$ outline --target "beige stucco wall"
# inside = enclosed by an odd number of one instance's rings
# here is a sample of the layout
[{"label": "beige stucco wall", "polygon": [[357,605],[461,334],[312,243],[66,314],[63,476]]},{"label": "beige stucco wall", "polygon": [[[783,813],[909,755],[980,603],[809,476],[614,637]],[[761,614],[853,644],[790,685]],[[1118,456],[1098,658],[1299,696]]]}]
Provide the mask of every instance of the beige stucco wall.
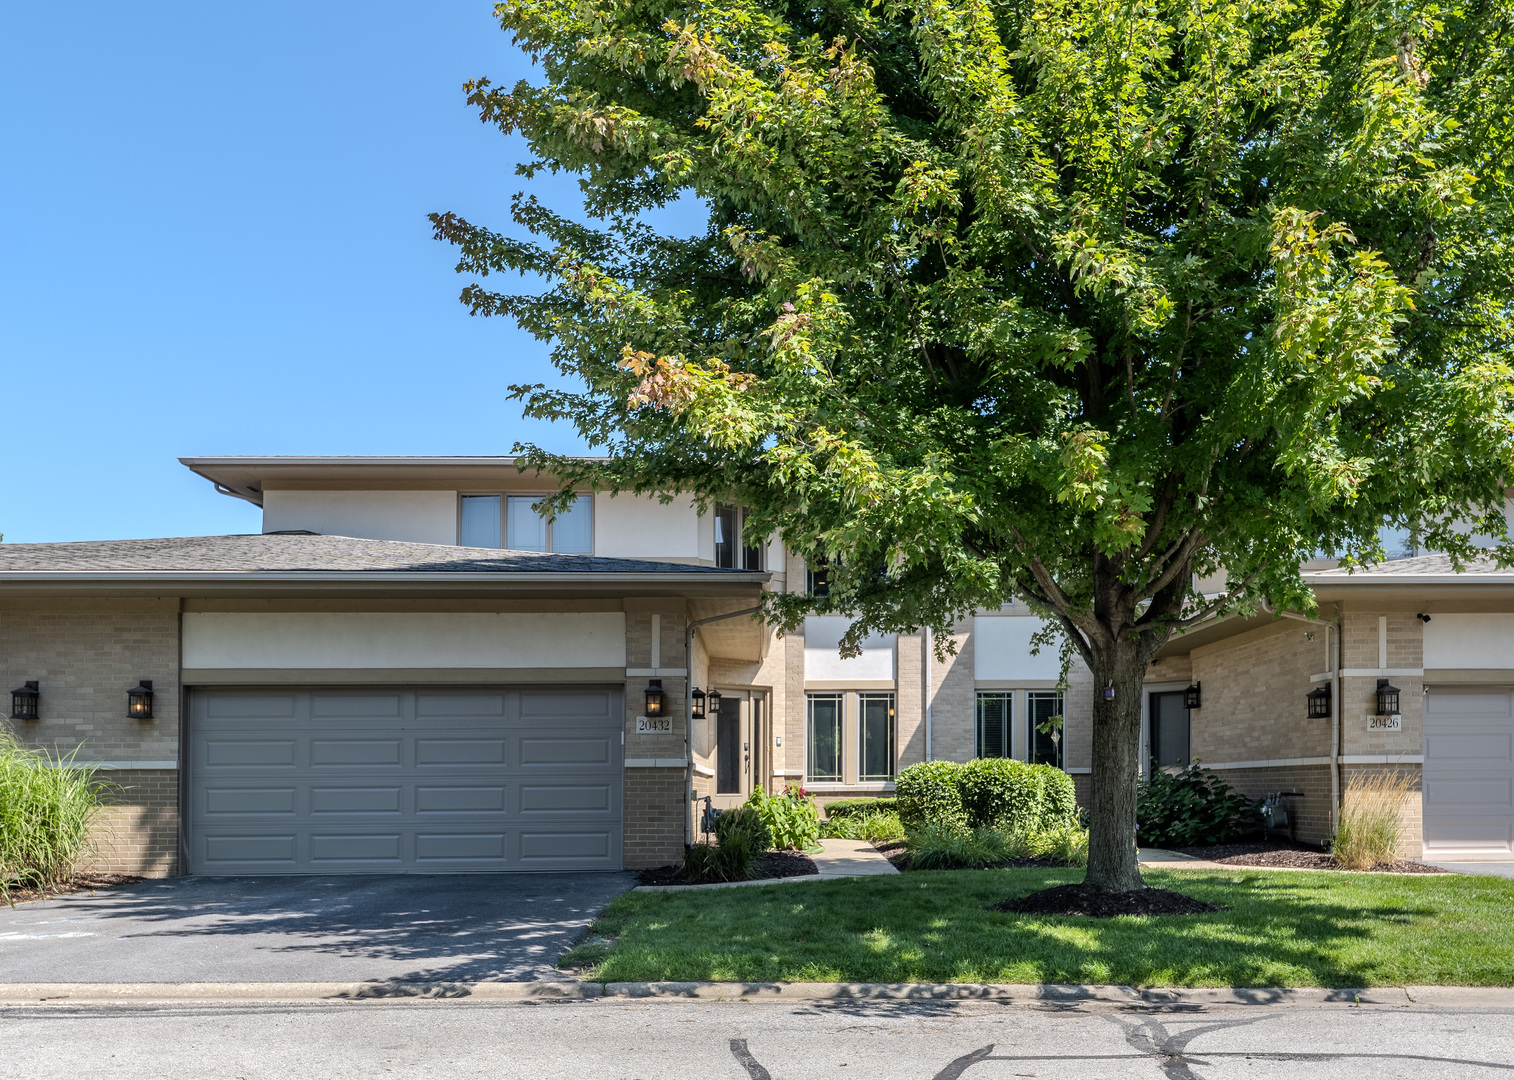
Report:
[{"label": "beige stucco wall", "polygon": [[451,545],[458,543],[458,492],[437,490],[289,490],[273,488],[263,492],[263,533],[302,529],[327,535]]}]

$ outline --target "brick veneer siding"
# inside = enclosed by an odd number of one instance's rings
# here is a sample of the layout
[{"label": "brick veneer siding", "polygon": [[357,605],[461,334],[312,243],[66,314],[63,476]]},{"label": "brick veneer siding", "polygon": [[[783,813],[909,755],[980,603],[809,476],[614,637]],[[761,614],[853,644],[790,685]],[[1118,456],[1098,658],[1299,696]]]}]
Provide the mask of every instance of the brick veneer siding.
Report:
[{"label": "brick veneer siding", "polygon": [[1248,798],[1259,799],[1269,792],[1303,792],[1290,800],[1295,814],[1297,839],[1305,843],[1324,844],[1329,840],[1332,830],[1330,818],[1331,780],[1329,765],[1281,766],[1246,769],[1223,769],[1216,774],[1227,784]]},{"label": "brick veneer siding", "polygon": [[1370,776],[1374,774],[1400,772],[1407,774],[1411,782],[1410,790],[1400,809],[1400,824],[1397,856],[1406,859],[1419,859],[1423,854],[1423,813],[1421,768],[1417,763],[1396,766],[1348,765],[1342,767],[1343,813],[1349,807],[1344,793],[1352,779]]},{"label": "brick veneer siding", "polygon": [[933,759],[964,762],[972,759],[976,750],[976,704],[974,620],[970,617],[955,625],[951,639],[958,651],[943,662],[933,660],[932,679],[934,686],[932,706],[932,755]]},{"label": "brick veneer siding", "polygon": [[[176,762],[179,758],[179,602],[172,600],[117,602],[59,600],[44,602],[9,602],[0,611],[0,682],[6,690],[32,678],[41,682],[40,720],[7,722],[22,743],[88,762]],[[178,873],[178,775],[175,769],[116,769],[100,774],[114,786],[92,834],[88,867],[160,877]],[[144,677],[154,681],[153,720],[141,721],[126,717],[126,691]]]},{"label": "brick veneer siding", "polygon": [[677,861],[682,857],[686,811],[685,794],[686,772],[681,769],[655,768],[630,768],[625,771],[624,796],[624,833],[623,864],[628,870],[666,865]]},{"label": "brick veneer siding", "polygon": [[87,865],[99,871],[140,874],[151,877],[170,876],[180,872],[178,844],[179,831],[178,774],[173,770],[113,770],[99,774],[109,785],[105,806],[93,830],[92,849]]}]

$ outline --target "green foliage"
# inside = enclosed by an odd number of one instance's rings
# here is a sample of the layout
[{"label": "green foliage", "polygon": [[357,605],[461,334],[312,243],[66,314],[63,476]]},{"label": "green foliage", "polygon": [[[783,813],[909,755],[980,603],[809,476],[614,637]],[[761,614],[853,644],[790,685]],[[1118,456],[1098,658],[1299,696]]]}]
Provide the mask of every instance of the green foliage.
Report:
[{"label": "green foliage", "polygon": [[1380,864],[1390,864],[1396,861],[1401,824],[1401,815],[1406,803],[1414,797],[1413,776],[1408,772],[1395,769],[1357,772],[1350,776],[1342,792],[1340,813],[1331,845],[1332,861],[1347,870],[1369,870]]},{"label": "green foliage", "polygon": [[1222,843],[1240,838],[1261,827],[1259,804],[1235,792],[1213,772],[1204,769],[1196,762],[1181,770],[1154,769],[1150,779],[1139,786],[1137,799],[1138,841],[1142,847],[1179,847],[1200,844]]},{"label": "green foliage", "polygon": [[897,813],[892,811],[880,811],[866,814],[855,813],[829,818],[822,826],[821,837],[864,840],[875,843],[904,839],[905,831]]},{"label": "green foliage", "polygon": [[746,880],[753,877],[756,860],[772,846],[771,836],[760,812],[749,804],[720,813],[715,822],[715,845],[697,844],[686,847],[679,876],[692,883]]},{"label": "green foliage", "polygon": [[963,763],[939,761],[918,764],[902,770],[896,780],[896,793],[900,819],[908,830],[928,826],[959,830],[985,828],[1018,833],[1052,830],[1072,825],[1076,820],[1074,785],[1069,774],[1050,766],[1029,764],[1010,759],[990,758]]},{"label": "green foliage", "polygon": [[72,758],[51,759],[45,751],[26,749],[9,734],[0,731],[0,897],[9,900],[10,891],[16,887],[48,890],[64,883],[88,851],[90,826],[100,811],[105,785],[96,779],[94,767],[75,763]]},{"label": "green foliage", "polygon": [[771,847],[778,849],[806,850],[814,847],[820,832],[819,812],[811,798],[790,787],[780,796],[769,796],[759,784],[749,796],[746,805],[759,815],[770,837]]},{"label": "green foliage", "polygon": [[1052,830],[1020,832],[984,827],[965,830],[927,826],[907,834],[910,871],[945,869],[980,868],[1026,858],[1043,859],[1068,865],[1087,865],[1088,832],[1070,824]]},{"label": "green foliage", "polygon": [[[828,568],[828,593],[765,592],[765,615],[788,628],[819,611],[852,617],[841,648],[851,654],[868,634],[934,629],[946,649],[956,620],[1018,599],[1049,619],[1114,696],[1093,708],[1135,745],[1143,672],[1173,632],[1217,613],[1315,605],[1299,566],[1321,550],[1349,562],[1381,558],[1385,523],[1462,563],[1491,535],[1498,564],[1514,562],[1503,510],[1514,466],[1514,42],[1507,3],[1190,0],[1115,7],[1097,0],[1033,0],[987,7],[972,0],[692,1],[684,4],[511,0],[496,7],[501,26],[533,60],[533,79],[507,89],[477,79],[466,88],[482,119],[530,147],[523,175],[566,172],[580,179],[584,214],[554,211],[523,194],[504,232],[438,213],[434,233],[457,248],[470,312],[509,317],[550,345],[560,381],[514,388],[531,418],[565,421],[606,457],[581,461],[522,446],[523,463],[557,476],[562,500],[580,486],[743,503],[748,543],[778,535],[799,558]],[[661,235],[645,216],[680,199],[707,217],[692,236]],[[492,291],[490,274],[548,282],[541,296]],[[1192,581],[1223,569],[1227,591],[1205,598]],[[1092,822],[1128,838],[1129,820]]]},{"label": "green foliage", "polygon": [[929,825],[949,829],[966,829],[968,821],[957,779],[961,767],[958,763],[946,761],[933,761],[915,764],[900,771],[895,782],[896,799],[900,820],[908,831]]},{"label": "green foliage", "polygon": [[862,798],[838,800],[828,803],[825,808],[826,819],[833,821],[839,818],[856,815],[870,815],[880,812],[897,812],[897,802],[895,798],[882,797],[878,798]]}]

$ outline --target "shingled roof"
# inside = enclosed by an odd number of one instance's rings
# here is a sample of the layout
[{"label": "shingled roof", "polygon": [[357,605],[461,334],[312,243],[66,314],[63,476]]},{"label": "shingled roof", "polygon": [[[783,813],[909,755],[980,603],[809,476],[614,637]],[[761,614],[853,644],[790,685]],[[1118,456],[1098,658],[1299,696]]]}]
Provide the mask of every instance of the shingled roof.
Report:
[{"label": "shingled roof", "polygon": [[1345,567],[1305,572],[1304,576],[1307,581],[1343,582],[1352,580],[1409,579],[1438,579],[1448,577],[1459,579],[1501,576],[1510,576],[1514,571],[1509,568],[1501,568],[1491,557],[1483,557],[1465,562],[1459,572],[1454,568],[1449,557],[1442,553],[1392,560],[1364,566]]},{"label": "shingled roof", "polygon": [[33,573],[234,573],[477,574],[668,574],[751,577],[751,573],[691,564],[377,540],[306,533],[275,533],[129,540],[17,544],[0,544],[0,576]]}]

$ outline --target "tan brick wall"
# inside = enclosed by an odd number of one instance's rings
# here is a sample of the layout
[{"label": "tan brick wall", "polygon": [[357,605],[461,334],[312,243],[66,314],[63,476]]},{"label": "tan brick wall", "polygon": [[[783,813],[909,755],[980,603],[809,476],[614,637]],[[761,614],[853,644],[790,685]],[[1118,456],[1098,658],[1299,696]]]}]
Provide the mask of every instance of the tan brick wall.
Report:
[{"label": "tan brick wall", "polygon": [[[41,682],[40,720],[5,722],[24,744],[90,762],[179,761],[179,618],[177,601],[83,602],[62,600],[43,603],[9,603],[0,612],[0,688],[7,692],[27,679]],[[102,771],[113,786],[93,833],[88,865],[96,869],[160,876],[177,873],[178,775],[175,769]],[[154,682],[154,718],[148,722],[126,717],[126,691],[144,677]]]},{"label": "tan brick wall", "polygon": [[975,621],[970,617],[956,624],[950,640],[958,647],[955,655],[949,655],[944,662],[932,657],[933,706],[932,711],[932,756],[938,760],[967,761],[972,759],[976,750],[975,725],[976,695],[973,627]]},{"label": "tan brick wall", "polygon": [[100,773],[110,786],[106,798],[106,806],[92,831],[92,852],[87,864],[90,868],[108,872],[131,873],[152,877],[170,876],[180,872],[178,853],[179,818],[178,801],[178,773],[174,770],[120,770]]},{"label": "tan brick wall", "polygon": [[677,862],[682,857],[685,823],[685,771],[681,769],[649,768],[632,768],[625,771],[624,796],[624,834],[623,865],[628,869],[655,867]]},{"label": "tan brick wall", "polygon": [[[1401,732],[1369,732],[1368,719],[1376,713],[1377,675],[1344,677],[1340,712],[1342,727],[1342,754],[1349,755],[1417,756],[1422,753],[1423,677],[1416,675],[1385,675],[1400,690]],[[1423,661],[1423,625],[1412,612],[1351,611],[1342,616],[1346,668],[1378,670],[1379,664],[1379,616],[1386,617],[1388,669],[1420,669]]]},{"label": "tan brick wall", "polygon": [[1411,779],[1411,788],[1400,809],[1399,857],[1412,860],[1420,858],[1423,853],[1423,831],[1421,767],[1417,764],[1408,764],[1400,766],[1378,766],[1346,765],[1342,767],[1342,812],[1347,810],[1346,789],[1353,778],[1369,777],[1375,774],[1405,773]]},{"label": "tan brick wall", "polygon": [[1314,686],[1309,676],[1326,670],[1325,627],[1285,619],[1221,643],[1195,650],[1192,656],[1192,676],[1202,687],[1202,707],[1191,714],[1191,754],[1203,762],[1216,763],[1269,760],[1329,755],[1331,720],[1307,718],[1306,696]]},{"label": "tan brick wall", "polygon": [[925,759],[923,663],[924,659],[924,633],[898,635],[896,650],[896,772]]},{"label": "tan brick wall", "polygon": [[1253,799],[1259,799],[1271,792],[1298,791],[1304,793],[1291,800],[1297,823],[1297,839],[1305,843],[1325,844],[1333,833],[1330,818],[1331,778],[1328,765],[1220,770],[1218,774],[1223,781],[1242,794]]}]

